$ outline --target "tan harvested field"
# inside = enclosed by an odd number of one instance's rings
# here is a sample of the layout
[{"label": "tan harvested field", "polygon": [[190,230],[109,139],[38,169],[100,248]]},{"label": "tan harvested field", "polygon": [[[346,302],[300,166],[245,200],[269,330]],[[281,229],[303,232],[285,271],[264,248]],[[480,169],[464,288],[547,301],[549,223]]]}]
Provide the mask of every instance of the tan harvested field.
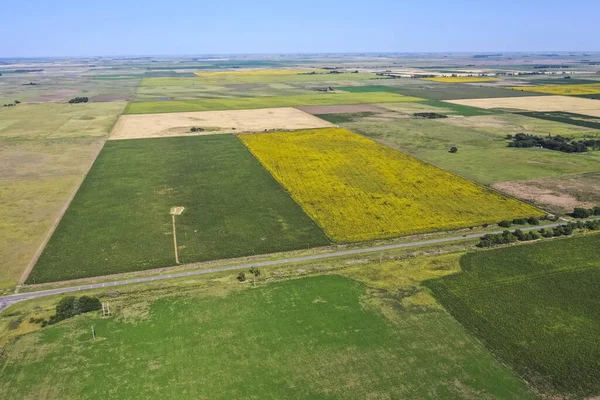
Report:
[{"label": "tan harvested field", "polygon": [[522,181],[504,182],[496,183],[491,186],[496,189],[509,194],[513,196],[527,201],[531,201],[543,208],[554,213],[562,213],[571,212],[574,208],[579,207],[590,208],[600,204],[600,185],[597,184],[600,180],[600,172],[589,173],[567,176],[559,178],[548,178]]},{"label": "tan harvested field", "polygon": [[[237,110],[147,114],[123,115],[116,124],[110,138],[112,140],[163,137],[203,135],[208,134],[254,132],[268,130],[289,130],[328,127],[333,126],[328,122],[320,119],[300,110],[288,107],[289,108],[273,108],[246,110]],[[207,129],[203,132],[190,132],[191,127],[197,127]]]},{"label": "tan harvested field", "polygon": [[563,96],[533,96],[529,97],[491,98],[452,100],[446,102],[457,104],[488,109],[512,109],[526,111],[562,111],[600,117],[600,101],[591,99]]},{"label": "tan harvested field", "polygon": [[320,106],[300,106],[295,108],[300,110],[314,115],[325,114],[338,114],[349,113],[370,112],[374,112],[378,113],[387,111],[386,109],[370,104],[356,104],[352,105],[342,105]]}]

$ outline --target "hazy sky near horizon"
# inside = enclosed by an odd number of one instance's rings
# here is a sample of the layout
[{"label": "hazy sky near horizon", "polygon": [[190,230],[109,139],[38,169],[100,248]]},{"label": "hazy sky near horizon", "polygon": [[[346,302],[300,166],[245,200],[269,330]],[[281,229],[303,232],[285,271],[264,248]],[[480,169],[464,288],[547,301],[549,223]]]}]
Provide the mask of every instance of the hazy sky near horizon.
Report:
[{"label": "hazy sky near horizon", "polygon": [[107,0],[92,2],[69,0],[22,0],[3,2],[0,12],[0,57],[124,55],[158,55],[238,53],[400,52],[563,51],[600,51],[600,36],[596,29],[600,12],[600,0],[574,0],[569,2],[553,0],[508,0],[500,1],[480,0],[428,1],[408,0],[298,0],[291,2],[275,0],[238,1],[224,0],[211,2],[184,0],[174,2],[151,0]]}]

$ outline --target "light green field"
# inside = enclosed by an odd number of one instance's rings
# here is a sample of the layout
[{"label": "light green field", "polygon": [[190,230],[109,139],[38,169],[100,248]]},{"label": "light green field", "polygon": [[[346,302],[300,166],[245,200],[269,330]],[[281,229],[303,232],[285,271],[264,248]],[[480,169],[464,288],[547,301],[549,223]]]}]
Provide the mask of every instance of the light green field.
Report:
[{"label": "light green field", "polygon": [[21,104],[15,107],[0,108],[0,140],[15,139],[44,139],[86,137],[94,136],[98,137],[107,136],[118,116],[125,106],[126,102],[107,102],[71,104],[45,102],[38,104]]},{"label": "light green field", "polygon": [[254,84],[211,85],[181,86],[142,86],[138,88],[136,95],[136,101],[153,101],[167,98],[172,100],[224,98],[251,97],[275,96],[314,95],[315,91],[309,88],[294,86],[282,83],[258,83]]},{"label": "light green field", "polygon": [[0,157],[2,167],[0,171],[0,224],[0,291],[15,285],[63,206],[95,157],[125,103],[96,103],[72,105],[52,103],[45,103],[37,105],[22,104],[15,107],[0,109]]},{"label": "light green field", "polygon": [[369,80],[377,77],[373,74],[358,73],[354,74],[347,73],[341,74],[317,74],[311,75],[307,74],[287,75],[268,75],[264,74],[256,75],[239,72],[230,74],[221,74],[207,75],[195,77],[173,78],[147,78],[143,79],[140,85],[143,87],[156,86],[183,86],[236,84],[259,83],[276,82],[281,83],[298,82],[346,81],[361,80]]},{"label": "light green field", "polygon": [[214,99],[204,100],[161,101],[145,102],[137,102],[129,103],[124,114],[139,114],[196,111],[203,111],[237,109],[247,109],[317,105],[335,105],[390,102],[418,101],[422,99],[390,93],[345,93],[341,94],[321,94],[290,96],[273,96],[246,98]]},{"label": "light green field", "polygon": [[[509,114],[491,116],[469,117],[439,120],[409,119],[404,118],[388,119],[373,117],[360,118],[340,125],[364,134],[418,158],[459,175],[484,184],[500,182],[575,174],[600,170],[600,151],[579,154],[571,154],[537,148],[521,149],[507,147],[506,134],[519,132],[541,134],[545,135],[549,133],[573,136],[581,136],[583,132],[595,134],[594,130],[545,121]],[[453,154],[447,151],[453,146],[458,147],[458,152]]]},{"label": "light green field", "polygon": [[[0,362],[0,398],[126,398],[130,399],[165,398],[225,399],[238,398],[287,399],[325,398],[333,399],[398,398],[424,399],[533,399],[524,385],[468,335],[460,325],[438,306],[410,303],[410,293],[399,295],[378,289],[371,289],[360,283],[340,276],[323,276],[250,287],[251,283],[237,284],[231,275],[227,280],[229,289],[223,290],[223,278],[204,290],[158,298],[150,294],[111,302],[116,313],[112,319],[87,314],[23,336],[8,345]],[[93,324],[99,338],[91,341],[90,328]],[[74,370],[82,373],[73,380]]]}]

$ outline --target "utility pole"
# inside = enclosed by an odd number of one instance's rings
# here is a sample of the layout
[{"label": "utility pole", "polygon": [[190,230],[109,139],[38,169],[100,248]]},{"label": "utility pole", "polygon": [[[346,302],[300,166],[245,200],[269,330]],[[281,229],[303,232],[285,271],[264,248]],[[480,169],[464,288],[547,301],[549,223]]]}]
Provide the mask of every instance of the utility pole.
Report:
[{"label": "utility pole", "polygon": [[173,235],[174,247],[175,258],[176,264],[179,264],[178,252],[176,234],[176,229],[175,216],[177,216],[181,215],[184,209],[184,207],[180,206],[176,207],[172,207],[170,211],[172,218]]}]

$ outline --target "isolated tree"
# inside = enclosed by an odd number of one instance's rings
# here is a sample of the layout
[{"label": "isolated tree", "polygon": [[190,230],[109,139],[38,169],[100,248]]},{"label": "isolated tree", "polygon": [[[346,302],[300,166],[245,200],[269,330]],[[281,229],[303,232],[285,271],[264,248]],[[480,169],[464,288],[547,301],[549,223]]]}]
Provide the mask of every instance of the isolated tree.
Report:
[{"label": "isolated tree", "polygon": [[257,277],[259,277],[261,273],[259,269],[255,267],[251,267],[249,271],[253,276],[253,281],[255,287]]},{"label": "isolated tree", "polygon": [[451,153],[456,153],[458,152],[458,148],[454,146],[448,151]]},{"label": "isolated tree", "polygon": [[244,282],[246,279],[245,274],[244,272],[240,272],[237,277],[236,279],[240,282]]}]

